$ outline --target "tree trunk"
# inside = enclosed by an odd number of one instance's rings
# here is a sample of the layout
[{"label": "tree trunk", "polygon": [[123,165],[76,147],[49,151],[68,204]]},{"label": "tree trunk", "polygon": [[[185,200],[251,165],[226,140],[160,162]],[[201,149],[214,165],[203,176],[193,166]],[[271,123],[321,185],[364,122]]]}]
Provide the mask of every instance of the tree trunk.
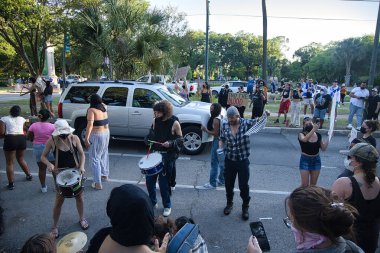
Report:
[{"label": "tree trunk", "polygon": [[262,73],[262,79],[266,81],[264,82],[267,82],[267,16],[266,5],[266,1],[264,0],[262,0],[262,4],[263,20],[263,54]]},{"label": "tree trunk", "polygon": [[345,80],[345,84],[348,85],[350,84],[350,76],[351,78],[350,72],[352,60],[350,59],[346,59],[346,71]]}]

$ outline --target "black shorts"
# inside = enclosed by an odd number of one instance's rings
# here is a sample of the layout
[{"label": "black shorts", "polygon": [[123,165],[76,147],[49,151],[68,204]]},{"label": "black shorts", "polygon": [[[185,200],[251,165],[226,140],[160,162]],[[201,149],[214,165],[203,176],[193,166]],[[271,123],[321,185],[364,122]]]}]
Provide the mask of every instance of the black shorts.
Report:
[{"label": "black shorts", "polygon": [[25,135],[5,135],[3,147],[3,150],[6,151],[25,150],[26,148],[26,139]]}]

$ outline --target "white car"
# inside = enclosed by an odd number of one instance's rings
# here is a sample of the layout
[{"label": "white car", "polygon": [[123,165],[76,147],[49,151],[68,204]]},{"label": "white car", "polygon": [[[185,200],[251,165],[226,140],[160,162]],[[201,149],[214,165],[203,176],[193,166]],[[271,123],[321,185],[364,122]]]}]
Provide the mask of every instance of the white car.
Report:
[{"label": "white car", "polygon": [[212,94],[214,97],[218,97],[219,94],[221,89],[224,88],[224,87],[227,83],[229,87],[232,91],[234,93],[238,92],[238,88],[241,86],[245,87],[244,88],[244,91],[247,91],[247,86],[248,82],[244,81],[228,81],[221,85],[222,86],[211,87],[212,93]]},{"label": "white car", "polygon": [[83,82],[87,80],[87,78],[85,78],[79,75],[73,74],[69,74],[71,75],[66,76],[66,83],[69,84],[76,82]]},{"label": "white car", "polygon": [[[184,139],[184,153],[191,155],[200,153],[203,149],[206,143],[212,141],[212,136],[201,130],[201,125],[206,125],[210,117],[210,104],[197,101],[187,101],[163,85],[159,84],[153,84],[141,83],[133,81],[87,81],[89,82],[75,83],[71,84],[61,95],[58,106],[58,116],[67,120],[71,126],[76,129],[76,133],[83,142],[87,124],[86,113],[89,106],[89,99],[92,94],[99,94],[107,106],[110,132],[112,139],[131,140],[142,140],[147,135],[152,124],[153,116],[153,107],[156,102],[163,100],[167,100],[173,104],[173,114],[177,116],[180,122]],[[222,115],[226,116],[226,112],[223,108]]]}]

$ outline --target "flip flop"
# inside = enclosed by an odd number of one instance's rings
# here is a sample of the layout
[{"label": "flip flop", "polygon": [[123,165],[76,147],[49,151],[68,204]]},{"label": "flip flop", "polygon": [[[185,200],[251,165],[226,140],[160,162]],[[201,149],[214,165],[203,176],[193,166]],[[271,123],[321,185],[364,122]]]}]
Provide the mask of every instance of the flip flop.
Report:
[{"label": "flip flop", "polygon": [[58,228],[52,228],[50,232],[50,236],[56,239],[59,238],[59,233]]},{"label": "flip flop", "polygon": [[94,181],[91,185],[92,188],[96,190],[102,190],[102,185],[100,188],[96,186],[96,184]]},{"label": "flip flop", "polygon": [[79,221],[79,224],[82,229],[83,230],[87,230],[89,227],[89,225],[86,219],[83,218],[83,219]]}]

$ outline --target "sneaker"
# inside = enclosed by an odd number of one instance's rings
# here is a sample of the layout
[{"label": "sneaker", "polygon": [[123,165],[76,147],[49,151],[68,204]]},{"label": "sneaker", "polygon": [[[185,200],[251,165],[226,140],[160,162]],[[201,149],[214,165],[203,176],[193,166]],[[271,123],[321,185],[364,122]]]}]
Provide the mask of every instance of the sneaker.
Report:
[{"label": "sneaker", "polygon": [[10,183],[7,185],[7,189],[10,190],[14,190],[15,186],[14,183]]},{"label": "sneaker", "polygon": [[229,215],[231,212],[233,208],[233,204],[227,204],[227,205],[224,209],[224,213],[225,215]]},{"label": "sneaker", "polygon": [[32,177],[33,178],[31,174],[27,175],[26,176],[26,180],[28,181],[32,181]]},{"label": "sneaker", "polygon": [[43,193],[47,193],[47,186],[43,187],[41,187],[41,192]]},{"label": "sneaker", "polygon": [[216,186],[213,186],[209,183],[204,184],[206,185],[201,186],[197,186],[196,189],[201,190],[205,190],[216,189]]},{"label": "sneaker", "polygon": [[171,191],[174,191],[175,190],[175,186],[173,187],[171,187]]},{"label": "sneaker", "polygon": [[249,214],[248,207],[243,207],[242,210],[242,219],[244,220],[248,220],[249,218]]},{"label": "sneaker", "polygon": [[352,124],[348,124],[346,128],[351,130],[352,128]]},{"label": "sneaker", "polygon": [[164,217],[168,217],[171,213],[171,208],[164,208],[163,215]]}]

